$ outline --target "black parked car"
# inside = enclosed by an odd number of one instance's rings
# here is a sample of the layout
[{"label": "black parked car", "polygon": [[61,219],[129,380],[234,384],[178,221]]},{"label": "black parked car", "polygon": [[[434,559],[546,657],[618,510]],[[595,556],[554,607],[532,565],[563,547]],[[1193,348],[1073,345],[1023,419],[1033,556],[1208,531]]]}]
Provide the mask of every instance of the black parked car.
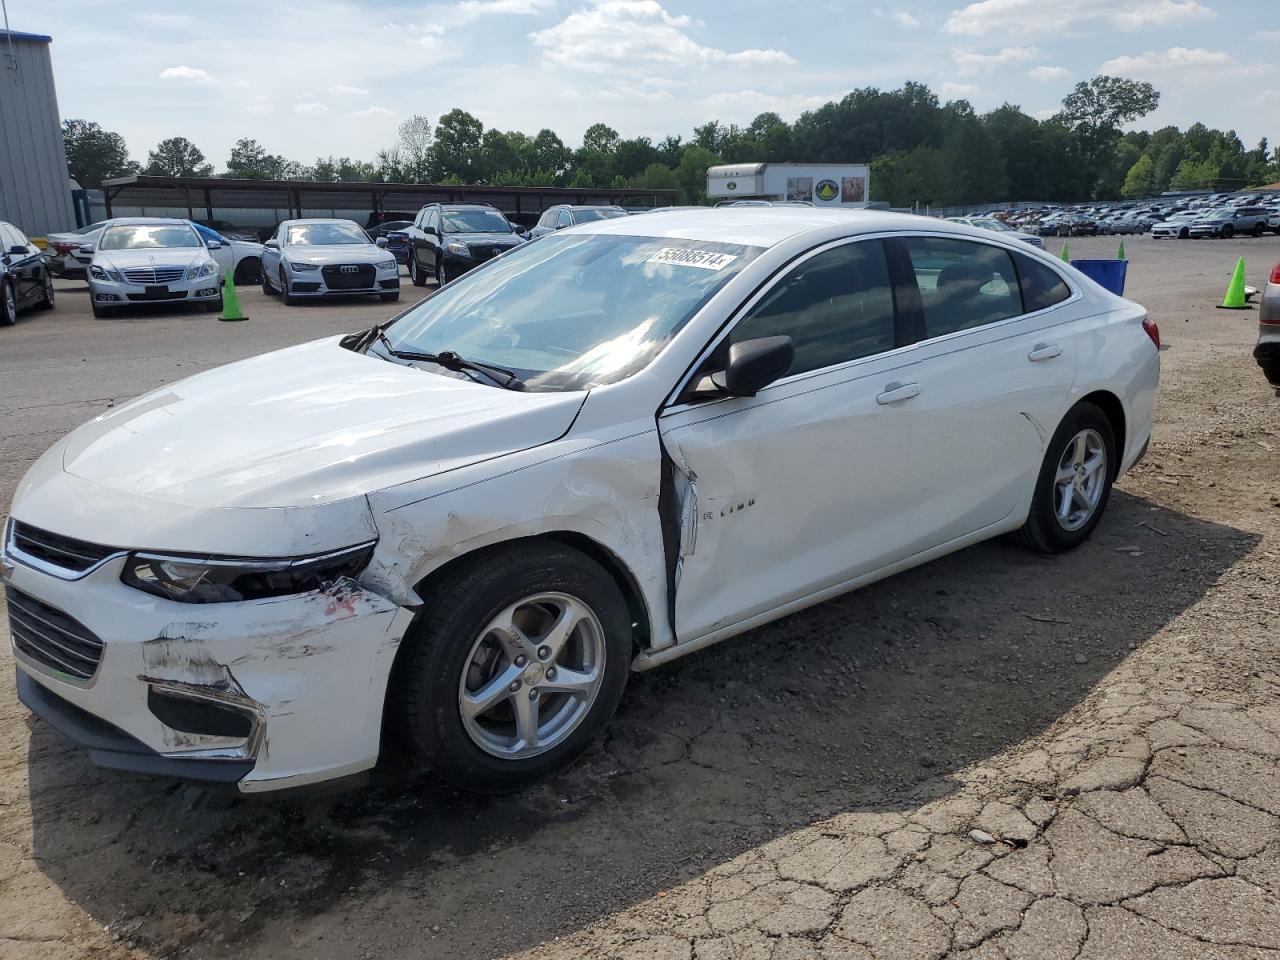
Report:
[{"label": "black parked car", "polygon": [[54,305],[54,291],[51,272],[42,252],[16,227],[0,220],[0,325],[15,325],[18,312],[26,308],[51,309]]},{"label": "black parked car", "polygon": [[438,203],[425,206],[411,225],[402,231],[408,236],[408,264],[410,277],[415,286],[425,286],[429,277],[433,277],[440,286],[480,264],[525,241],[521,228],[514,227],[500,211],[489,205],[481,203]]},{"label": "black parked car", "polygon": [[626,217],[626,211],[617,206],[581,206],[564,204],[551,207],[544,211],[536,226],[530,231],[530,239],[536,239],[542,236],[573,225],[611,218]]}]

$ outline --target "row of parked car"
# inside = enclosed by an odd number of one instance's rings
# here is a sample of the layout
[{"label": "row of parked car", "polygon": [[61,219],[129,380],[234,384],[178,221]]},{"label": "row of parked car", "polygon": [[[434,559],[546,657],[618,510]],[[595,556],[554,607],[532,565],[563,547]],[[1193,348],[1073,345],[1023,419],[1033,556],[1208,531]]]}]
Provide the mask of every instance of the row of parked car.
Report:
[{"label": "row of parked car", "polygon": [[997,218],[1006,225],[1029,234],[1058,237],[1149,233],[1156,238],[1230,238],[1234,236],[1261,236],[1269,231],[1280,235],[1280,196],[1272,194],[1220,194],[1207,196],[1067,207],[1041,207],[985,214],[985,218]]},{"label": "row of parked car", "polygon": [[400,264],[407,264],[411,282],[422,287],[432,278],[439,285],[521,243],[576,224],[628,215],[621,207],[557,205],[545,211],[532,231],[511,223],[499,210],[482,203],[427,204],[413,220],[387,221],[367,229],[345,218],[313,218],[282,221],[262,243],[234,231],[230,237],[204,221],[149,217],[109,219],[71,232],[48,235],[45,254],[14,226],[0,223],[0,241],[5,252],[0,272],[0,324],[13,324],[20,310],[54,305],[53,277],[87,279],[94,316],[107,317],[122,307],[161,303],[194,302],[212,311],[222,307],[222,278],[231,275],[238,284],[259,283],[266,295],[280,295],[288,305],[331,295],[375,294],[388,303],[400,297]]}]

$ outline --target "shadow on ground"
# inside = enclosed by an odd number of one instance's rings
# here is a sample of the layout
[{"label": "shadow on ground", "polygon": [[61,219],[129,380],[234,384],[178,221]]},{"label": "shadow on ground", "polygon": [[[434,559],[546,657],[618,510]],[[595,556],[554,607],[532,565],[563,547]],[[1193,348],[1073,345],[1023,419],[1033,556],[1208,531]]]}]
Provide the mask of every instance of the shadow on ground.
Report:
[{"label": "shadow on ground", "polygon": [[1001,540],[978,546],[765,627],[652,673],[636,675],[605,740],[561,776],[516,796],[484,800],[447,791],[425,775],[387,770],[364,792],[328,801],[222,801],[178,785],[99,772],[48,728],[34,720],[28,764],[38,866],[92,917],[161,954],[188,945],[205,957],[286,954],[292,945],[309,956],[355,956],[376,930],[379,956],[489,957],[562,935],[803,825],[852,809],[909,810],[952,791],[951,774],[1038,734],[1078,702],[1128,653],[1193,604],[1258,541],[1250,534],[1155,507],[1117,491],[1106,520],[1088,545],[1062,558],[1037,557]]}]

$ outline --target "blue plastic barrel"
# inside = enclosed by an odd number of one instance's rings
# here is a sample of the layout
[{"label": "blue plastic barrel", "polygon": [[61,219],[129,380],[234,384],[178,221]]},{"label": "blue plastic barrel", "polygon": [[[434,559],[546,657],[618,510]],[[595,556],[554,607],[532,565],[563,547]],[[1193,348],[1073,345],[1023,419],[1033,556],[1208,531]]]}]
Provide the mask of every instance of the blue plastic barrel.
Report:
[{"label": "blue plastic barrel", "polygon": [[1128,261],[1117,259],[1072,259],[1070,264],[1110,292],[1122,296],[1124,292]]}]

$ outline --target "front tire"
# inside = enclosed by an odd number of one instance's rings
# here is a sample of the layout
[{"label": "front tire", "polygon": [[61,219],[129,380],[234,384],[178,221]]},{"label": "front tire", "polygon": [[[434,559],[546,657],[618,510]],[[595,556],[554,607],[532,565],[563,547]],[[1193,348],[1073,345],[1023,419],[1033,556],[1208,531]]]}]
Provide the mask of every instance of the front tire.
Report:
[{"label": "front tire", "polygon": [[101,306],[95,301],[91,301],[91,305],[92,313],[95,319],[107,319],[114,315],[116,309],[106,306]]},{"label": "front tire", "polygon": [[382,302],[395,302],[399,300],[400,292],[397,290],[390,292],[382,293],[379,295]]},{"label": "front tire", "polygon": [[271,284],[267,270],[260,270],[260,276],[261,288],[264,295],[269,297],[273,295],[275,291]]},{"label": "front tire", "polygon": [[300,298],[296,297],[289,292],[288,279],[282,267],[279,272],[279,280],[283,301],[286,305],[291,306],[296,305],[300,302]]},{"label": "front tire", "polygon": [[1104,512],[1119,465],[1119,456],[1111,424],[1101,409],[1091,403],[1082,401],[1069,410],[1050,440],[1038,477],[1028,517],[1019,534],[1020,541],[1029,548],[1048,554],[1062,553],[1077,547],[1089,538]]},{"label": "front tire", "polygon": [[442,256],[437,259],[435,274],[436,284],[437,288],[441,288],[449,282],[449,276]]},{"label": "front tire", "polygon": [[1222,239],[1231,239],[1234,235],[1234,229],[1230,226],[1224,226],[1219,234]]},{"label": "front tire", "polygon": [[16,324],[17,310],[17,303],[16,292],[13,284],[7,281],[0,281],[0,326],[12,326]]},{"label": "front tire", "polygon": [[462,790],[501,792],[522,787],[571,761],[601,733],[617,708],[627,681],[632,651],[631,615],[614,581],[598,564],[572,548],[551,542],[491,551],[450,571],[430,589],[430,600],[409,631],[392,698],[410,745],[440,775]]}]

